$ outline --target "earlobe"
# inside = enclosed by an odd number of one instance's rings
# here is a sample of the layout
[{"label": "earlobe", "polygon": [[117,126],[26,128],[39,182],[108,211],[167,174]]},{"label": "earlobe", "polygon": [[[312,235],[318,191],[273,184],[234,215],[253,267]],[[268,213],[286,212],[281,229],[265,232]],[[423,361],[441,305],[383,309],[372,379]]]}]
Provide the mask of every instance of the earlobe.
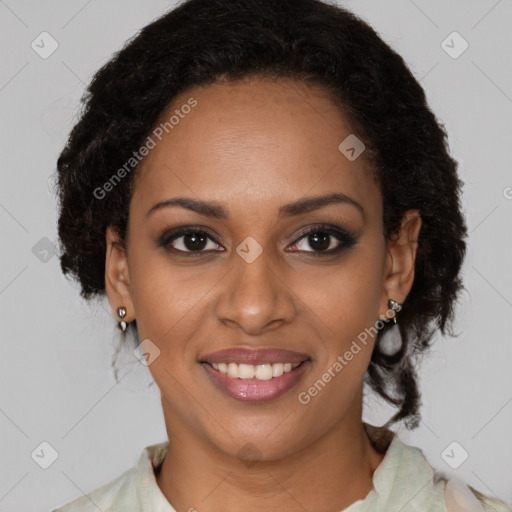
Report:
[{"label": "earlobe", "polygon": [[111,225],[106,229],[106,248],[105,271],[105,285],[110,304],[116,318],[117,318],[118,307],[122,307],[127,311],[122,320],[127,323],[131,321],[135,316],[133,305],[131,297],[129,271],[126,251],[121,242],[118,235]]}]

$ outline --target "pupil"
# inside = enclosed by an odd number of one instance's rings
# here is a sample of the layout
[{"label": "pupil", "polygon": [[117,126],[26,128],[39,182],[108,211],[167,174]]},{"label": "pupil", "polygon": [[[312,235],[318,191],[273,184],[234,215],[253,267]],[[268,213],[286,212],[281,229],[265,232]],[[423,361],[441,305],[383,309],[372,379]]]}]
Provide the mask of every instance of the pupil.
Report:
[{"label": "pupil", "polygon": [[[200,234],[196,233],[191,233],[184,236],[184,244],[188,250],[200,250],[204,248],[206,240],[206,237]],[[190,239],[191,243],[187,243]]]},{"label": "pupil", "polygon": [[329,235],[324,233],[317,232],[312,234],[308,237],[308,241],[313,248],[317,250],[323,250],[328,249],[329,245]]}]

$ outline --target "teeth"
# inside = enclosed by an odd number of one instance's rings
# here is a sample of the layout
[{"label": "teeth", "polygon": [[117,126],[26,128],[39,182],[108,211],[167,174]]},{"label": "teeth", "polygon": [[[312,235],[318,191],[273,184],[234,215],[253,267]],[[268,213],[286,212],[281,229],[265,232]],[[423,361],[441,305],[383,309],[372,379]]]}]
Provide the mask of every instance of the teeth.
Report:
[{"label": "teeth", "polygon": [[232,378],[248,379],[269,380],[275,377],[279,377],[285,373],[290,372],[302,363],[286,363],[264,364],[255,365],[231,363],[212,363],[213,368],[227,375]]}]

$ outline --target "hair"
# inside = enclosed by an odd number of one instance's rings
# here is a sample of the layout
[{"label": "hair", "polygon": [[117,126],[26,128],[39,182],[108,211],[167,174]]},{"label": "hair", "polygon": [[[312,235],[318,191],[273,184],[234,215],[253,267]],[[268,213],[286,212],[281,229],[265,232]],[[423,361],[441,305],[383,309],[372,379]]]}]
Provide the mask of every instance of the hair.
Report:
[{"label": "hair", "polygon": [[[62,272],[78,279],[84,300],[105,293],[105,231],[111,225],[124,242],[136,167],[101,200],[95,193],[139,149],[173,99],[191,87],[252,77],[289,78],[324,89],[350,121],[353,131],[366,145],[364,156],[370,161],[383,197],[383,224],[386,243],[399,231],[403,213],[409,209],[418,209],[422,219],[417,248],[414,283],[397,319],[404,344],[397,354],[390,356],[379,350],[379,341],[389,327],[388,323],[379,332],[365,380],[383,398],[398,409],[388,424],[404,419],[408,429],[419,424],[420,397],[414,363],[415,356],[429,348],[436,329],[451,333],[455,302],[462,285],[460,272],[466,249],[467,230],[459,201],[463,183],[457,176],[457,162],[449,155],[447,133],[427,104],[424,91],[403,60],[367,23],[342,7],[317,0],[187,0],[142,29],[95,74],[82,99],[82,113],[57,161],[57,180],[59,207],[58,232],[60,240]],[[137,329],[133,321],[128,328]]]}]

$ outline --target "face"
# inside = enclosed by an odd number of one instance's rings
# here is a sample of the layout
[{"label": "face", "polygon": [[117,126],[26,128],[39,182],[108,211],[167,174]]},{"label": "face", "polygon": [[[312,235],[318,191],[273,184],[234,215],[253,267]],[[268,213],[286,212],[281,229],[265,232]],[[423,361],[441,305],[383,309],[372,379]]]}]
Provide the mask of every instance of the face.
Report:
[{"label": "face", "polygon": [[[336,425],[361,423],[361,387],[374,344],[376,322],[388,312],[388,298],[403,302],[412,285],[415,251],[420,222],[415,210],[407,213],[399,239],[387,246],[382,232],[383,199],[364,153],[353,161],[337,148],[353,130],[343,114],[322,90],[284,79],[273,81],[253,78],[239,82],[197,87],[184,92],[162,116],[164,123],[178,110],[176,118],[159,137],[137,170],[129,213],[126,252],[115,245],[115,233],[107,231],[106,287],[113,310],[122,304],[128,309],[127,322],[136,318],[140,341],[149,340],[150,370],[161,392],[167,427],[195,436],[198,442],[234,457],[248,442],[256,446],[262,460],[286,457],[321,438]],[[203,362],[207,354],[237,346],[248,349],[279,348],[304,354],[309,361],[281,377],[236,388],[246,399],[236,398],[217,383],[216,369]],[[273,395],[278,379],[284,383],[279,395]],[[259,394],[271,393],[261,400],[246,400]]]}]

